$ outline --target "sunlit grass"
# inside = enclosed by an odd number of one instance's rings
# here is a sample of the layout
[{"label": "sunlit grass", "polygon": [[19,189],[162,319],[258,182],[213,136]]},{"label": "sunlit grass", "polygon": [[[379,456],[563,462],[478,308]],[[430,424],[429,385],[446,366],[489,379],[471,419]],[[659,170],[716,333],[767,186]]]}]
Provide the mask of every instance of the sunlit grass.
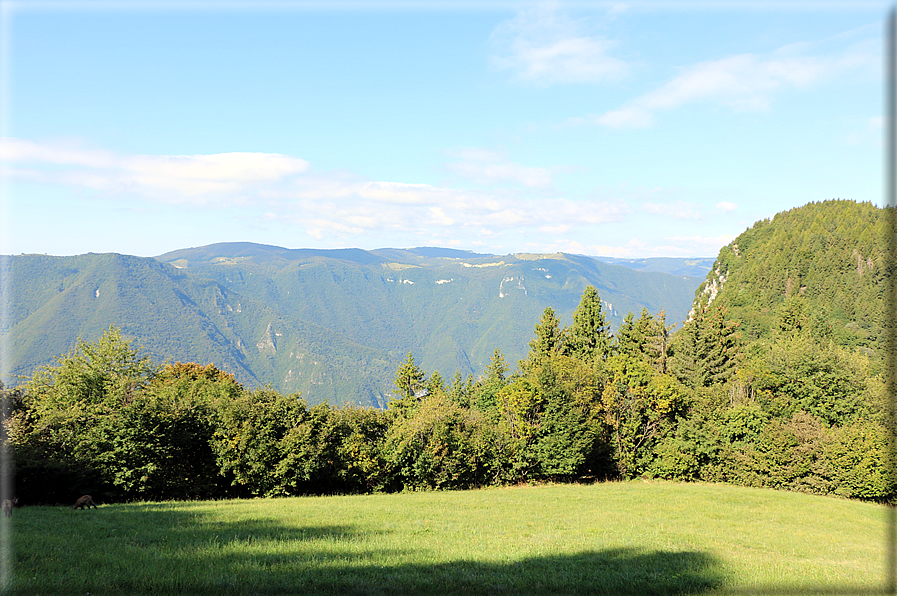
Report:
[{"label": "sunlit grass", "polygon": [[12,517],[15,558],[14,594],[176,593],[503,594],[668,594],[831,593],[835,590],[877,594],[883,578],[885,510],[883,506],[846,500],[723,485],[630,482],[589,485],[560,485],[474,491],[205,502],[147,503],[103,506],[96,510],[73,511],[63,507],[23,507]]}]

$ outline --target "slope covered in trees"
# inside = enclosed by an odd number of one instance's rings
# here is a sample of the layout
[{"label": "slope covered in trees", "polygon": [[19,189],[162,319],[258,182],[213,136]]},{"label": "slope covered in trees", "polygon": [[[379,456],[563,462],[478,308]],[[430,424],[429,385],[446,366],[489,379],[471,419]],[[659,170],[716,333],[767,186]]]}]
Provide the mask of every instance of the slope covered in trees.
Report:
[{"label": "slope covered in trees", "polygon": [[818,334],[831,332],[839,345],[874,348],[880,339],[887,266],[886,260],[884,211],[871,204],[842,200],[834,200],[810,204],[777,214],[773,218],[758,222],[721,251],[709,275],[699,290],[700,304],[725,307],[731,318],[739,322],[740,331],[747,340],[765,337],[778,327],[815,327]]},{"label": "slope covered in trees", "polygon": [[[383,406],[389,398],[391,375],[405,354],[413,350],[426,368],[471,374],[483,369],[497,346],[516,359],[524,356],[531,321],[549,304],[569,318],[583,289],[591,283],[601,292],[611,325],[619,324],[628,310],[667,308],[672,317],[685,318],[699,278],[642,272],[572,255],[485,255],[438,248],[381,251],[290,249],[246,243],[233,243],[180,250],[154,259],[112,254],[58,257],[23,255],[6,258],[10,310],[0,333],[8,349],[12,375],[27,375],[73,347],[78,338],[94,342],[112,324],[155,359],[214,363],[250,388],[268,383],[281,392],[300,391],[309,402],[358,403]],[[15,376],[2,381],[15,385]]]},{"label": "slope covered in trees", "polygon": [[[545,480],[556,481],[641,477],[722,482],[892,502],[897,494],[887,468],[884,386],[876,341],[881,279],[865,277],[884,265],[874,236],[867,245],[825,230],[829,210],[841,219],[869,217],[874,229],[880,213],[870,206],[834,202],[810,205],[759,224],[723,250],[704,289],[697,293],[691,318],[676,330],[664,311],[628,313],[614,333],[608,321],[609,307],[598,287],[585,286],[566,326],[551,305],[530,319],[529,347],[515,365],[497,347],[476,376],[456,368],[450,379],[409,352],[392,370],[392,398],[385,409],[308,403],[297,393],[284,394],[270,387],[249,390],[216,366],[185,363],[154,365],[111,328],[97,343],[80,342],[76,349],[36,372],[25,385],[5,394],[13,409],[6,429],[16,455],[18,494],[34,501],[66,500],[85,491],[111,500],[307,494],[461,488]],[[828,247],[815,259],[779,255],[783,248],[805,243]],[[850,271],[834,258],[868,249]],[[842,221],[843,233],[863,236],[866,227]],[[750,281],[759,275],[768,283],[752,290]],[[860,305],[851,287],[872,303]]]}]

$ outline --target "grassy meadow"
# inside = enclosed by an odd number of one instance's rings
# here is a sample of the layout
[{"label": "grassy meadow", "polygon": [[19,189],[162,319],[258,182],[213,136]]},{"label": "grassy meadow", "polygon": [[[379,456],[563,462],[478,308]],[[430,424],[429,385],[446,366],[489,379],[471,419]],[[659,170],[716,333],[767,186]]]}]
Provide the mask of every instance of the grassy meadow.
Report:
[{"label": "grassy meadow", "polygon": [[99,509],[73,511],[65,507],[21,507],[7,521],[12,527],[12,594],[431,594],[435,595],[476,594],[880,594],[884,571],[885,507],[833,498],[724,485],[633,481],[587,485],[551,485],[464,491],[200,502],[178,502],[101,505]]}]

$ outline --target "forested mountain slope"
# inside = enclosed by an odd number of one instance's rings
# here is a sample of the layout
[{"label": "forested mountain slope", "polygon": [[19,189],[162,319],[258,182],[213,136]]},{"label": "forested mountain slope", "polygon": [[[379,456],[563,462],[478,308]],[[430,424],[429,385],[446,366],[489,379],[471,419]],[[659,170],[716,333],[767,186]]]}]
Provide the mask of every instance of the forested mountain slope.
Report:
[{"label": "forested mountain slope", "polygon": [[[570,255],[479,255],[432,248],[409,251],[298,251],[244,244],[203,247],[165,256],[173,265],[118,255],[97,255],[49,264],[11,261],[20,275],[53,271],[56,277],[24,288],[16,319],[39,324],[77,312],[75,328],[124,320],[136,334],[148,330],[154,316],[172,316],[171,337],[221,338],[220,348],[259,379],[274,378],[284,389],[242,386],[224,369],[190,363],[154,367],[138,357],[116,327],[38,372],[23,386],[6,392],[14,409],[8,431],[17,454],[16,484],[39,496],[91,493],[122,500],[320,494],[476,487],[548,480],[642,478],[723,482],[895,503],[897,493],[887,467],[888,439],[885,377],[879,348],[885,264],[882,211],[868,204],[832,201],[800,207],[756,224],[720,252],[714,269],[694,298],[692,316],[673,332],[671,316],[654,314],[684,280],[669,275],[641,273]],[[160,336],[135,338],[179,360],[206,361],[194,355],[182,356]],[[382,404],[396,390],[386,409],[343,406],[347,394],[367,404]],[[15,327],[17,346],[36,346],[25,327]],[[310,404],[287,393],[298,388],[311,403],[326,398],[336,405]],[[521,359],[505,346],[515,344],[528,347]],[[612,333],[608,322],[631,310]],[[451,377],[453,370],[478,376]]]},{"label": "forested mountain slope", "polygon": [[383,405],[390,395],[392,378],[398,364],[411,351],[428,370],[440,370],[447,376],[481,372],[497,347],[513,362],[524,356],[535,322],[548,304],[568,320],[587,284],[599,290],[609,322],[615,329],[629,311],[666,309],[668,322],[684,321],[700,278],[641,272],[576,255],[486,255],[441,248],[362,250],[291,249],[247,243],[227,243],[176,251],[153,259],[114,254],[61,257],[26,255],[7,257],[11,293],[7,328],[1,330],[8,343],[14,375],[25,375],[71,349],[78,337],[92,342],[113,324],[160,363],[166,360],[213,363],[250,387],[268,383],[281,392],[300,391],[311,404],[323,401]]},{"label": "forested mountain slope", "polygon": [[842,200],[832,200],[798,207],[758,222],[721,250],[712,270],[700,288],[696,303],[726,307],[729,317],[737,320],[745,341],[762,337],[782,326],[828,326],[840,345],[874,348],[880,338],[887,267],[884,240],[885,212],[871,204]]}]

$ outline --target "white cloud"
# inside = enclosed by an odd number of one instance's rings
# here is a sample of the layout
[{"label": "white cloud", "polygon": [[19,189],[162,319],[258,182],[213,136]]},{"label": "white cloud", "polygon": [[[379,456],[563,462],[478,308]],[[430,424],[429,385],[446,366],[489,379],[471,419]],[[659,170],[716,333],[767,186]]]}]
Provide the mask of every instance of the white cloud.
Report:
[{"label": "white cloud", "polygon": [[529,188],[537,188],[542,189],[551,187],[552,181],[551,173],[547,169],[539,167],[530,167],[510,162],[503,154],[485,149],[470,148],[450,153],[462,160],[446,164],[446,169],[453,174],[480,184],[486,185],[506,183],[521,184]]},{"label": "white cloud", "polygon": [[[625,205],[597,200],[577,201],[566,199],[527,199],[515,193],[493,194],[415,184],[414,195],[420,202],[409,202],[404,195],[407,185],[376,183],[383,189],[391,189],[394,195],[381,191],[373,201],[364,192],[365,184],[347,185],[338,194],[340,198],[324,199],[314,190],[315,182],[309,181],[312,192],[299,193],[284,205],[281,218],[305,227],[310,220],[314,222],[313,228],[320,238],[322,234],[345,238],[361,234],[394,237],[398,234],[415,234],[433,237],[499,237],[507,233],[538,233],[546,227],[554,233],[581,230],[583,226],[621,221],[627,213]],[[326,184],[331,189],[333,181],[325,178]]]},{"label": "white cloud", "polygon": [[5,165],[4,176],[40,182],[84,187],[100,191],[124,193],[136,192],[173,202],[188,201],[201,203],[224,196],[236,197],[260,184],[275,182],[306,171],[310,166],[305,160],[278,154],[238,152],[207,155],[121,155],[108,151],[81,147],[71,143],[57,142],[39,143],[25,139],[3,138],[0,142],[0,157]]},{"label": "white cloud", "polygon": [[721,201],[716,204],[716,209],[722,212],[728,213],[736,210],[738,206],[734,203],[725,201]]},{"label": "white cloud", "polygon": [[615,44],[601,36],[585,34],[585,22],[575,20],[559,12],[556,3],[544,3],[525,8],[514,18],[499,25],[490,36],[497,52],[490,59],[495,68],[513,70],[519,79],[544,85],[559,83],[586,83],[618,78],[629,70],[626,61],[608,55]]},{"label": "white cloud", "polygon": [[[401,237],[403,242],[470,243],[487,237],[493,249],[515,236],[531,242],[547,236],[551,242],[571,243],[581,234],[594,235],[596,226],[623,221],[631,211],[621,198],[571,200],[566,198],[530,198],[514,188],[497,188],[484,192],[418,183],[369,180],[344,172],[314,172],[305,160],[285,155],[252,153],[180,156],[131,155],[6,139],[0,145],[7,166],[3,173],[13,185],[20,181],[78,189],[92,189],[93,193],[74,193],[71,200],[114,199],[122,208],[145,207],[150,202],[179,209],[178,205],[205,210],[216,217],[229,212],[243,224],[294,230],[292,237],[311,237],[323,245],[395,245]],[[471,150],[458,155],[469,159],[500,160],[501,155],[483,150]]]},{"label": "white cloud", "polygon": [[675,109],[686,104],[697,102],[712,102],[726,106],[736,112],[768,110],[776,94],[789,89],[800,89],[818,83],[846,70],[856,70],[866,66],[868,61],[868,48],[862,43],[850,47],[835,55],[820,56],[794,55],[798,49],[811,47],[815,44],[793,44],[763,57],[755,54],[747,53],[691,65],[663,85],[638,97],[617,109],[609,111],[593,119],[598,124],[612,128],[644,128],[654,124],[656,113]]}]

